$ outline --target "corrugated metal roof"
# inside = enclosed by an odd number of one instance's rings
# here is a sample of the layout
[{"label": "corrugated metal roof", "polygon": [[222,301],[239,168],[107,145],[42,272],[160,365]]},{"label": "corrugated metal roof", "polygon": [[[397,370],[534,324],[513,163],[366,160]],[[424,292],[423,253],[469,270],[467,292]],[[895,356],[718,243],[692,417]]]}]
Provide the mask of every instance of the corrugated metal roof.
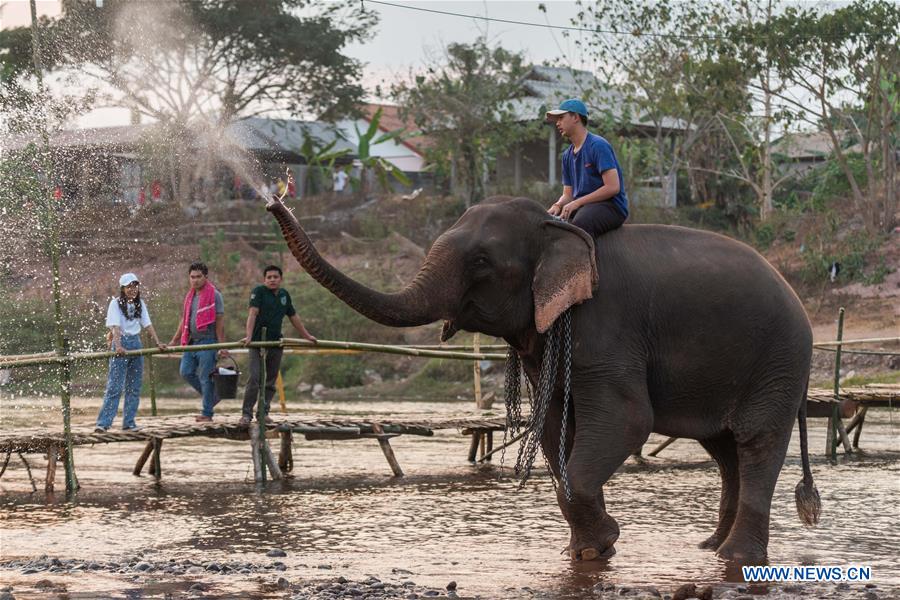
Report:
[{"label": "corrugated metal roof", "polygon": [[[332,124],[320,122],[253,117],[236,121],[226,128],[225,137],[239,149],[249,152],[282,153],[297,154],[306,138],[312,136],[322,145],[337,140],[334,150],[347,149],[355,153],[355,146],[340,135],[338,129]],[[104,148],[110,150],[120,150],[133,148],[141,143],[145,136],[158,127],[153,124],[63,130],[52,134],[50,138],[51,148]],[[40,139],[35,133],[25,135],[11,136],[0,143],[0,148],[7,151],[19,150]],[[218,136],[197,135],[196,145],[200,146],[206,143],[217,143]]]},{"label": "corrugated metal roof", "polygon": [[[623,120],[627,109],[627,103],[622,92],[605,85],[592,72],[564,67],[532,66],[521,81],[521,88],[524,94],[513,100],[513,109],[518,118],[523,121],[543,117],[545,111],[555,108],[564,100],[570,98],[580,98],[585,102],[591,114],[607,114],[617,120]],[[676,118],[664,117],[660,123],[663,128],[681,130],[685,128],[684,122]],[[649,127],[653,126],[650,120],[638,116],[628,119],[631,126]]]},{"label": "corrugated metal roof", "polygon": [[[830,136],[826,131],[787,134],[771,144],[772,151],[793,160],[825,160],[833,153],[833,144]],[[861,152],[861,145],[858,143],[845,150],[851,152]],[[839,140],[847,139],[847,132],[839,130],[835,132]]]}]

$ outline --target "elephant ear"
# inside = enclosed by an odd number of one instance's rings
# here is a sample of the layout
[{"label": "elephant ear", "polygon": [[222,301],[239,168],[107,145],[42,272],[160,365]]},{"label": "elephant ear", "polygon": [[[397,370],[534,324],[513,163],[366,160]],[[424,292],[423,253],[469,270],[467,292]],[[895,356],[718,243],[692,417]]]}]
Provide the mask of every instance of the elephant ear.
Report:
[{"label": "elephant ear", "polygon": [[544,249],[536,267],[533,283],[533,290],[535,310],[535,325],[539,333],[545,333],[557,318],[570,307],[591,298],[598,281],[595,250],[593,239],[580,228],[562,221],[554,220],[543,223],[545,239]]}]

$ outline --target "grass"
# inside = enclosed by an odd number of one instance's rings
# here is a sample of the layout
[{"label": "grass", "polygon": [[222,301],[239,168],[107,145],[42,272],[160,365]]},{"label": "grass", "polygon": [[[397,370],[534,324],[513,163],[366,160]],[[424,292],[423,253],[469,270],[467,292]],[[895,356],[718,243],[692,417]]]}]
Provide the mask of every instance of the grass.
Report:
[{"label": "grass", "polygon": [[[849,378],[842,380],[841,387],[860,387],[869,384],[900,384],[900,371],[890,371],[867,375],[855,375]],[[811,387],[830,389],[833,387],[833,378],[829,378],[811,382]]]}]

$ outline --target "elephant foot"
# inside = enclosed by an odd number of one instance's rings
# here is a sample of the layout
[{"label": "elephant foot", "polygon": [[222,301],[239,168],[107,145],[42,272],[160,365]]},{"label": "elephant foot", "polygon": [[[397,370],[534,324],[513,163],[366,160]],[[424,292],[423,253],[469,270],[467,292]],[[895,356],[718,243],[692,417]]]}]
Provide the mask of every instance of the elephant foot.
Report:
[{"label": "elephant foot", "polygon": [[611,545],[602,550],[592,547],[584,548],[580,550],[569,549],[569,554],[572,561],[586,561],[605,560],[615,555],[616,551],[614,545]]},{"label": "elephant foot", "polygon": [[587,561],[600,560],[609,558],[616,554],[614,544],[619,536],[619,526],[613,517],[607,516],[589,528],[580,528],[572,527],[570,543],[567,549],[571,559]]},{"label": "elephant foot", "polygon": [[698,548],[703,549],[709,549],[716,550],[722,543],[722,538],[717,534],[713,534],[708,538],[698,544]]},{"label": "elephant foot", "polygon": [[765,548],[761,548],[757,545],[753,544],[741,544],[727,540],[716,549],[717,555],[724,560],[745,565],[766,564],[767,554]]}]

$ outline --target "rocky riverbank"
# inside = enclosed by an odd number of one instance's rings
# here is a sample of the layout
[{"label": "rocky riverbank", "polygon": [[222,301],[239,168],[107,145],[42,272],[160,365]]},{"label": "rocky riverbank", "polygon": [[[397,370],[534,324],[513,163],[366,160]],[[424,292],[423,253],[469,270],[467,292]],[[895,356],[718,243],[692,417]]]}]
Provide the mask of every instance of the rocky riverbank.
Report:
[{"label": "rocky riverbank", "polygon": [[[55,594],[78,593],[75,584],[51,580],[45,576],[74,575],[81,573],[103,573],[123,577],[133,588],[168,581],[171,590],[164,594],[166,598],[199,598],[207,595],[220,596],[222,585],[221,575],[249,576],[254,588],[267,596],[293,600],[386,599],[417,600],[431,598],[483,598],[479,595],[466,594],[454,580],[439,588],[420,585],[409,579],[411,572],[396,568],[383,580],[372,575],[358,580],[326,575],[334,567],[328,564],[314,565],[323,571],[322,578],[297,580],[290,577],[283,562],[276,560],[266,562],[210,561],[205,563],[189,560],[160,560],[141,555],[110,561],[67,559],[43,556],[34,560],[14,560],[0,562],[0,570],[14,571],[21,575],[34,576],[19,580],[17,585],[0,588],[0,600],[15,600],[17,593],[24,597],[50,593]],[[896,597],[897,589],[881,589],[874,583],[794,584],[719,584],[704,586],[690,583],[675,587],[633,586],[601,582],[583,592],[583,597],[636,600],[686,600],[692,598],[703,600],[754,600],[762,596],[769,600],[803,600],[814,598],[828,600],[879,600]],[[524,586],[506,588],[504,597],[546,600],[560,598],[559,594]],[[266,552],[266,558],[275,559],[287,556],[280,548]]]}]

